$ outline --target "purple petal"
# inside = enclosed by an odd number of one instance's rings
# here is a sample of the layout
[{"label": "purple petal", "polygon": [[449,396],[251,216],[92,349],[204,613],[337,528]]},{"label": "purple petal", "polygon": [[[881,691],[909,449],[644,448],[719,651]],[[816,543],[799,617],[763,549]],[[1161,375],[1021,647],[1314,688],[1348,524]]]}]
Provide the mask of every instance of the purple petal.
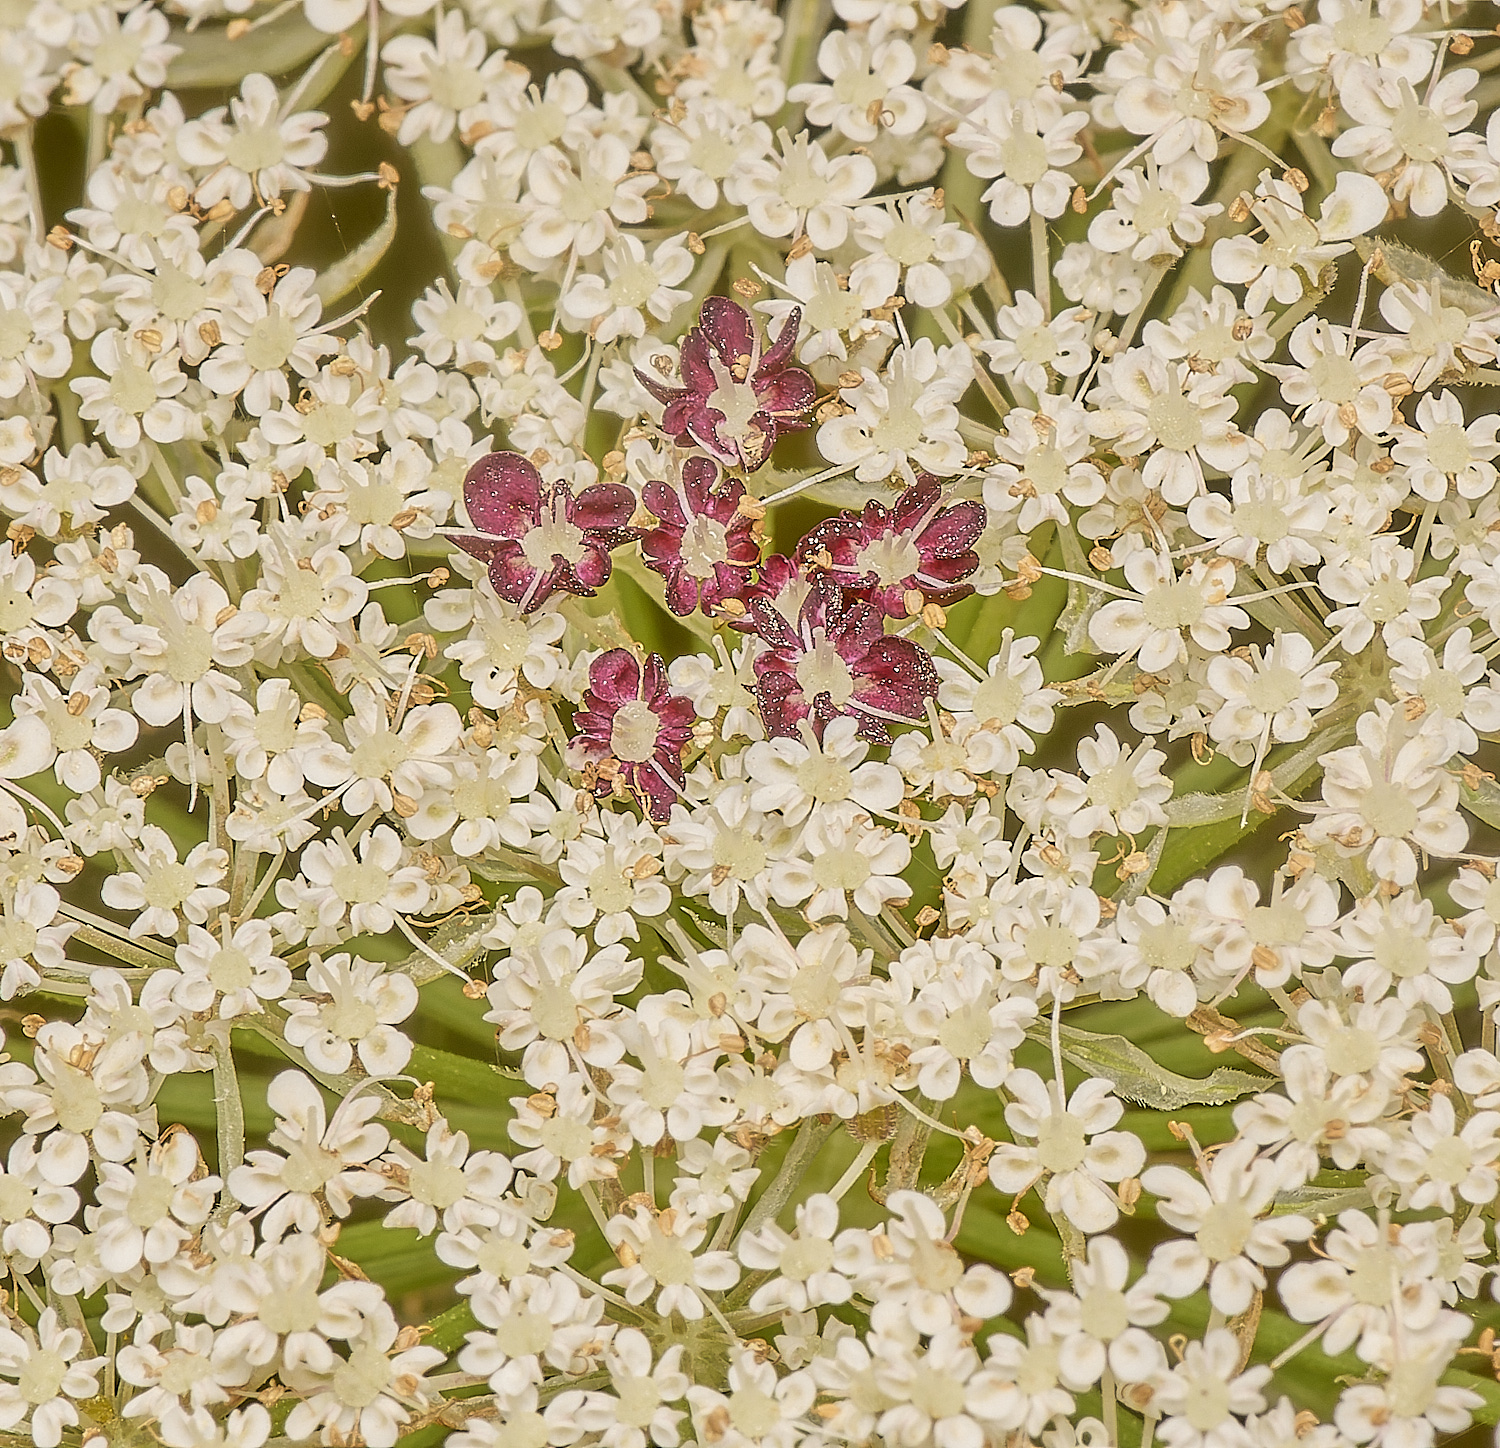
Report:
[{"label": "purple petal", "polygon": [[706,397],[714,391],[717,385],[710,363],[710,343],[697,329],[693,329],[685,338],[680,349],[680,372],[686,388],[702,397]]},{"label": "purple petal", "polygon": [[515,452],[496,452],[484,456],[470,468],[464,482],[465,505],[475,526],[484,532],[503,537],[514,537],[525,528],[518,526],[536,518],[540,511],[543,483],[537,469],[525,458]]},{"label": "purple petal", "polygon": [[629,650],[618,648],[604,653],[589,666],[589,690],[600,702],[616,707],[628,700],[640,698],[640,664]]},{"label": "purple petal", "polygon": [[686,389],[674,386],[653,378],[637,367],[634,371],[637,379],[646,390],[658,401],[665,405],[670,404],[684,395]]},{"label": "purple petal", "polygon": [[699,329],[726,361],[732,362],[753,355],[755,343],[755,332],[749,313],[735,303],[721,296],[710,296],[704,301],[699,320]]},{"label": "purple petal", "polygon": [[766,410],[778,414],[802,414],[810,408],[816,397],[816,387],[811,376],[800,368],[786,368],[764,384],[758,379],[755,385],[759,400]]},{"label": "purple petal", "polygon": [[783,367],[790,356],[797,339],[800,326],[801,307],[794,307],[788,314],[775,341],[763,355],[756,376]]},{"label": "purple petal", "polygon": [[586,530],[624,528],[635,510],[637,500],[633,491],[625,485],[616,483],[599,483],[585,488],[578,496],[571,514],[571,521]]}]

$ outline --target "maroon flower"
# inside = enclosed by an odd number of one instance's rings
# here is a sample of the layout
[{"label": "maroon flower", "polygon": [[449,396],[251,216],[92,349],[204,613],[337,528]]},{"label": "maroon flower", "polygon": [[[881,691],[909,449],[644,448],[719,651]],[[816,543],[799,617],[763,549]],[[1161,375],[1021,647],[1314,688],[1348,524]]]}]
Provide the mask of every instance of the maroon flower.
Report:
[{"label": "maroon flower", "polygon": [[798,334],[801,309],[792,309],[773,344],[764,352],[749,313],[726,297],[710,296],[703,304],[698,325],[688,333],[681,346],[681,387],[669,387],[636,370],[642,385],[666,407],[662,427],[682,445],[697,444],[725,463],[756,471],[766,460],[781,433],[807,428],[816,389],[810,374],[788,362]]},{"label": "maroon flower", "polygon": [[[644,665],[627,649],[613,649],[593,661],[582,708],[574,714],[575,743],[585,757],[597,760],[612,759],[618,763],[618,770],[652,820],[666,821],[685,781],[681,752],[690,739],[696,711],[690,700],[670,692],[665,664],[660,654],[650,653]],[[614,774],[600,779],[595,792],[609,794]]]},{"label": "maroon flower", "polygon": [[812,577],[795,629],[763,598],[751,605],[758,632],[766,646],[755,661],[757,699],[768,734],[796,736],[801,720],[808,719],[819,738],[826,723],[845,713],[857,719],[861,736],[879,744],[891,742],[886,723],[921,719],[926,700],[935,696],[940,682],[930,656],[911,640],[886,634],[882,614],[868,602],[845,595],[831,576],[821,572]]},{"label": "maroon flower", "polygon": [[808,591],[808,574],[791,558],[779,553],[770,555],[763,560],[757,576],[744,598],[748,613],[739,617],[730,617],[727,621],[731,626],[745,632],[760,632],[756,620],[756,605],[757,599],[773,610],[787,626],[794,629]]},{"label": "maroon flower", "polygon": [[642,537],[642,550],[647,566],[664,576],[667,606],[682,617],[700,607],[706,615],[728,598],[743,598],[750,586],[753,566],[759,561],[760,548],[753,521],[737,511],[745,490],[740,481],[720,477],[719,465],[709,458],[691,457],[683,464],[679,488],[662,481],[649,481],[643,490],[645,503],[661,522]]},{"label": "maroon flower", "polygon": [[453,536],[460,549],[487,563],[495,593],[530,613],[556,590],[590,596],[610,578],[610,549],[640,537],[640,530],[627,526],[637,502],[630,488],[612,483],[591,485],[575,497],[565,482],[547,485],[530,461],[511,451],[487,454],[469,470],[464,483],[465,504],[477,532]]},{"label": "maroon flower", "polygon": [[950,605],[971,594],[973,586],[963,581],[979,567],[973,546],[986,524],[984,505],[970,500],[944,507],[942,487],[936,479],[924,476],[915,486],[906,489],[890,508],[875,500],[866,504],[861,514],[846,513],[815,526],[800,542],[796,556],[801,563],[826,569],[843,588],[865,598],[890,618],[905,618],[914,612],[908,594],[921,594],[922,601]]}]

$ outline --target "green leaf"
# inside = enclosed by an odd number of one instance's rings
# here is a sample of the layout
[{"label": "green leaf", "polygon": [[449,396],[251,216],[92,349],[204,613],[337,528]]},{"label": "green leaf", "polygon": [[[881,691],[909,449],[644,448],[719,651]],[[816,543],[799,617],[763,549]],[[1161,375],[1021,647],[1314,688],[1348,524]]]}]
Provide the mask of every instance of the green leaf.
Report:
[{"label": "green leaf", "polygon": [[394,185],[387,189],[386,212],[382,221],[370,235],[350,252],[319,274],[315,287],[316,294],[325,308],[347,295],[361,285],[384,257],[396,235],[396,189]]},{"label": "green leaf", "polygon": [[1278,1194],[1272,1208],[1272,1215],[1298,1213],[1315,1218],[1332,1218],[1347,1210],[1368,1210],[1374,1205],[1368,1186],[1320,1186],[1309,1184]]},{"label": "green leaf", "polygon": [[1493,779],[1481,774],[1477,787],[1471,788],[1466,784],[1461,784],[1461,804],[1484,823],[1500,830],[1500,785]]},{"label": "green leaf", "polygon": [[416,1046],[404,1073],[420,1080],[432,1082],[440,1098],[445,1096],[478,1104],[493,1104],[502,1099],[530,1093],[531,1089],[524,1080],[498,1066],[430,1047]]},{"label": "green leaf", "polygon": [[[195,29],[175,28],[170,39],[181,50],[168,67],[166,87],[176,90],[238,86],[245,76],[256,71],[276,77],[303,66],[330,43],[332,37],[314,28],[299,11],[285,16],[273,24],[254,29],[237,40],[227,40],[225,27],[204,25]],[[351,40],[358,47],[363,37],[363,24],[351,32]]]},{"label": "green leaf", "polygon": [[[1167,894],[1275,818],[1252,810],[1242,819],[1246,799],[1242,789],[1211,796],[1192,794],[1170,801],[1166,807],[1173,831],[1149,880],[1153,892]],[[1276,791],[1298,799],[1322,773],[1318,759],[1341,742],[1324,735],[1277,763],[1271,770]]]},{"label": "green leaf", "polygon": [[424,986],[421,995],[421,1020],[463,1037],[465,1043],[482,1048],[485,1053],[494,1052],[497,1027],[483,1018],[489,1003],[482,997],[476,1000],[464,995],[462,986],[455,977],[444,975]]},{"label": "green leaf", "polygon": [[[1079,1068],[1112,1082],[1118,1095],[1127,1100],[1159,1110],[1171,1110],[1190,1105],[1221,1105],[1275,1084],[1273,1078],[1226,1067],[1217,1068],[1208,1078],[1188,1078],[1161,1066],[1124,1036],[1095,1034],[1064,1025],[1059,1028],[1062,1055]],[[1048,1027],[1038,1025],[1027,1034],[1040,1043],[1050,1042]]]},{"label": "green leaf", "polygon": [[1077,536],[1071,528],[1063,528],[1057,531],[1066,569],[1078,577],[1067,582],[1067,603],[1057,621],[1056,628],[1064,637],[1069,655],[1097,654],[1098,650],[1094,647],[1089,634],[1089,626],[1093,617],[1110,597],[1103,589],[1091,589],[1076,579],[1089,577],[1089,565]]},{"label": "green leaf", "polygon": [[1476,1422],[1488,1425],[1500,1424],[1500,1385],[1491,1378],[1480,1376],[1464,1369],[1454,1367],[1445,1372],[1441,1379],[1442,1385],[1458,1387],[1479,1394],[1484,1400],[1483,1404],[1472,1412]]},{"label": "green leaf", "polygon": [[384,1288],[388,1298],[394,1300],[406,1294],[449,1284],[457,1279],[459,1273],[437,1258],[433,1250],[431,1238],[424,1238],[411,1228],[388,1228],[379,1220],[344,1226],[333,1247],[334,1252],[357,1265]]},{"label": "green leaf", "polygon": [[467,1332],[477,1329],[480,1325],[474,1315],[469,1301],[464,1299],[431,1321],[431,1332],[425,1340],[425,1344],[451,1354],[463,1346]]},{"label": "green leaf", "polygon": [[[486,952],[481,940],[494,922],[494,913],[459,916],[439,927],[428,941],[429,948],[458,970],[467,974],[470,967]],[[390,967],[407,974],[419,987],[435,980],[445,972],[425,952],[415,951]],[[483,1014],[482,1009],[476,1006],[477,1014]]]},{"label": "green leaf", "polygon": [[1402,283],[1439,289],[1444,302],[1454,303],[1473,316],[1490,315],[1496,306],[1494,295],[1478,287],[1471,278],[1464,278],[1450,272],[1437,261],[1387,237],[1360,236],[1353,241],[1354,250],[1368,266],[1372,258],[1378,258],[1372,272],[1386,286]]}]

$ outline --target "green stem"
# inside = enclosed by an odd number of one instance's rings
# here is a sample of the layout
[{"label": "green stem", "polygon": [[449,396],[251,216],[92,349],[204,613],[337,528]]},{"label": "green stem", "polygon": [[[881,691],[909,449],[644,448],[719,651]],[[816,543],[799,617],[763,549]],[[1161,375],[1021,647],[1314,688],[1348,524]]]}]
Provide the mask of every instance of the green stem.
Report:
[{"label": "green stem", "polygon": [[1034,293],[1043,310],[1045,320],[1050,322],[1052,317],[1052,300],[1050,262],[1050,245],[1046,219],[1033,207],[1030,217],[1030,235]]},{"label": "green stem", "polygon": [[775,1219],[790,1199],[807,1170],[817,1158],[823,1147],[837,1128],[837,1121],[822,1123],[814,1116],[803,1121],[777,1175],[757,1200],[747,1216],[736,1240],[753,1233],[762,1225]]},{"label": "green stem", "polygon": [[222,1036],[215,1034],[212,1048],[214,1088],[219,1158],[219,1174],[226,1184],[225,1206],[232,1211],[234,1203],[227,1193],[228,1175],[244,1161],[245,1125],[244,1108],[227,1028]]},{"label": "green stem", "polygon": [[30,122],[13,134],[13,143],[24,174],[32,225],[32,239],[40,245],[46,234],[46,229],[40,183],[40,177],[34,143],[35,122]]}]

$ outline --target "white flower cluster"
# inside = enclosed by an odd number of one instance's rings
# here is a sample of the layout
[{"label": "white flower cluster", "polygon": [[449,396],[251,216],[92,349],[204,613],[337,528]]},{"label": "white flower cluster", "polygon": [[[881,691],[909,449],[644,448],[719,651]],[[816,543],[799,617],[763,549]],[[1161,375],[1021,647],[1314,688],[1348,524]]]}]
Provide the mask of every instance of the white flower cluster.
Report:
[{"label": "white flower cluster", "polygon": [[[15,0],[0,13],[0,599],[0,997],[17,1026],[0,1061],[0,1440],[46,1448],[427,1448],[1197,1448],[1424,1448],[1499,1418],[1494,1218],[1500,1207],[1500,463],[1500,48],[1493,6],[1454,0],[788,0]],[[373,200],[368,235],[341,236],[348,187]]]}]

